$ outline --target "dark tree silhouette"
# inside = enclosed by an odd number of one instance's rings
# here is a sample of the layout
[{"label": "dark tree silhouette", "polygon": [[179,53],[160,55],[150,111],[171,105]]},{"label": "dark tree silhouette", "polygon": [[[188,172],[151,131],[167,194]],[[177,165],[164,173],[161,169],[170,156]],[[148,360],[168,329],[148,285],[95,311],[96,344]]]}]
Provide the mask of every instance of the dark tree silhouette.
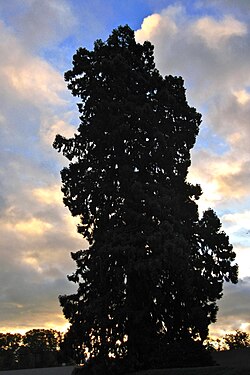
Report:
[{"label": "dark tree silhouette", "polygon": [[19,347],[22,340],[22,335],[18,333],[0,333],[0,350],[10,350],[14,351]]},{"label": "dark tree silhouette", "polygon": [[54,366],[63,362],[60,357],[61,353],[60,349],[62,340],[62,334],[58,331],[51,329],[33,329],[28,331],[23,336],[19,333],[0,333],[0,370],[18,369],[23,368],[45,367]]},{"label": "dark tree silhouette", "polygon": [[0,333],[0,370],[4,370],[15,369],[17,368],[16,358],[15,353],[17,349],[20,345],[22,340],[22,335],[18,333],[10,334],[12,333]]},{"label": "dark tree silhouette", "polygon": [[76,272],[67,278],[78,284],[78,290],[75,294],[59,297],[65,315],[71,324],[69,337],[74,337],[74,346],[78,347],[78,357],[87,352],[94,361],[107,362],[110,356],[120,359],[127,358],[130,368],[149,367],[158,351],[171,345],[195,339],[203,340],[207,337],[209,324],[216,320],[217,306],[216,301],[222,297],[223,280],[237,282],[237,266],[233,264],[235,255],[215,213],[209,209],[200,220],[196,203],[202,192],[199,186],[188,183],[186,178],[190,164],[190,151],[194,145],[202,116],[187,104],[182,78],[170,76],[162,77],[154,65],[153,46],[147,41],[143,45],[136,43],[133,30],[126,26],[115,29],[106,42],[96,40],[93,52],[81,47],[73,57],[73,68],[64,75],[73,96],[79,97],[80,126],[73,138],[67,139],[60,135],[56,136],[54,147],[70,161],[69,166],[61,171],[65,204],[73,216],[80,216],[78,230],[89,242],[89,248],[71,254],[77,265]]},{"label": "dark tree silhouette", "polygon": [[243,331],[237,330],[236,329],[235,333],[227,334],[225,335],[224,340],[225,344],[228,346],[229,350],[233,350],[242,348],[249,347],[250,345],[250,338],[248,333]]},{"label": "dark tree silhouette", "polygon": [[60,344],[61,344],[62,337],[61,333],[55,330],[51,329],[33,329],[26,332],[23,338],[23,346],[19,348],[18,353],[18,358],[20,363],[20,367],[47,367],[54,366],[58,364]]},{"label": "dark tree silhouette", "polygon": [[61,333],[55,330],[51,329],[33,329],[26,332],[23,338],[23,344],[27,347],[34,351],[55,351],[59,349],[61,340]]}]

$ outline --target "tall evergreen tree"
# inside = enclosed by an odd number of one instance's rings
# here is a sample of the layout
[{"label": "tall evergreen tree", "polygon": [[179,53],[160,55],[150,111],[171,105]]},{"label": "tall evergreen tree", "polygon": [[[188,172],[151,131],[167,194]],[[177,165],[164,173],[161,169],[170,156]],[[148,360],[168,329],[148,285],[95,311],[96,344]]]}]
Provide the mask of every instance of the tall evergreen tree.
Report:
[{"label": "tall evergreen tree", "polygon": [[114,30],[106,42],[96,40],[93,52],[81,47],[73,57],[73,68],[64,75],[73,95],[80,98],[79,109],[81,122],[77,133],[69,140],[58,134],[53,146],[71,161],[61,172],[65,205],[69,208],[72,215],[81,217],[78,231],[89,241],[89,248],[71,254],[77,265],[75,273],[67,278],[78,284],[78,291],[73,295],[60,296],[60,301],[65,315],[71,324],[70,332],[71,342],[84,353],[97,360],[107,361],[110,356],[120,359],[128,358],[131,367],[150,366],[155,347],[159,348],[162,342],[169,344],[198,338],[202,341],[207,336],[209,323],[216,321],[217,300],[222,297],[223,280],[237,282],[237,266],[233,264],[235,255],[215,213],[209,209],[200,220],[196,203],[202,192],[199,186],[188,183],[186,178],[190,164],[190,151],[194,145],[201,121],[201,115],[188,105],[182,78],[170,76],[162,77],[154,65],[153,46],[147,41],[143,45],[136,43],[133,30],[126,26]]}]

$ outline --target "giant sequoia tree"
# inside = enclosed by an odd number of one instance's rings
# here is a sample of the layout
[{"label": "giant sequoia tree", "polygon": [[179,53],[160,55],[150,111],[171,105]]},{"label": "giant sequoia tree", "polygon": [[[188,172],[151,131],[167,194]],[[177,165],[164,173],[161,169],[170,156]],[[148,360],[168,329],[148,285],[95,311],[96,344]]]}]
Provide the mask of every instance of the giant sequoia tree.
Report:
[{"label": "giant sequoia tree", "polygon": [[182,78],[170,76],[162,77],[154,65],[153,46],[147,41],[143,45],[136,43],[133,30],[126,26],[115,29],[106,42],[99,40],[95,42],[93,52],[81,47],[73,57],[73,68],[64,75],[73,96],[79,97],[80,124],[77,133],[69,140],[58,134],[53,146],[71,161],[61,172],[65,204],[74,216],[80,216],[79,232],[89,241],[89,248],[71,254],[77,265],[75,273],[67,278],[79,285],[76,294],[59,297],[65,315],[71,324],[69,335],[72,347],[83,353],[87,351],[92,359],[107,361],[110,356],[120,359],[127,358],[131,365],[149,367],[157,347],[158,353],[164,342],[164,350],[176,343],[197,339],[201,341],[207,337],[209,323],[216,321],[217,306],[216,302],[222,295],[223,281],[237,282],[237,266],[233,264],[235,255],[216,215],[211,209],[199,218],[196,202],[202,193],[199,186],[188,183],[186,178],[190,161],[190,151],[194,145],[202,116],[187,104]]}]

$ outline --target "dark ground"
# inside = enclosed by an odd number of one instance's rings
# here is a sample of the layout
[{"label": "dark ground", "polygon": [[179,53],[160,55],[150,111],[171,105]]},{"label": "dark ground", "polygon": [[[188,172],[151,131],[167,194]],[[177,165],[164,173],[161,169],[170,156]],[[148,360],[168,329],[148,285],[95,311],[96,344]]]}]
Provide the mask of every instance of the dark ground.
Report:
[{"label": "dark ground", "polygon": [[[150,370],[133,373],[133,375],[250,375],[250,348],[244,348],[246,349],[241,349],[230,351],[217,352],[213,353],[213,358],[217,364],[217,366],[214,366],[202,368],[194,368],[172,369],[154,370]],[[74,368],[73,366],[67,366],[63,367],[56,367],[36,369],[16,370],[4,371],[0,371],[0,375],[71,375]]]},{"label": "dark ground", "polygon": [[241,349],[230,351],[217,352],[213,353],[213,358],[217,365],[209,367],[174,369],[154,370],[150,370],[139,372],[134,373],[133,375],[250,375],[250,348]]},{"label": "dark ground", "polygon": [[0,375],[71,375],[72,372],[74,368],[74,366],[63,366],[61,367],[39,368],[31,369],[29,369],[11,370],[5,371],[0,371]]},{"label": "dark ground", "polygon": [[245,349],[240,349],[228,351],[217,352],[213,353],[213,358],[219,365],[229,367],[245,368],[249,368],[249,375],[250,375],[250,348],[243,348]]}]

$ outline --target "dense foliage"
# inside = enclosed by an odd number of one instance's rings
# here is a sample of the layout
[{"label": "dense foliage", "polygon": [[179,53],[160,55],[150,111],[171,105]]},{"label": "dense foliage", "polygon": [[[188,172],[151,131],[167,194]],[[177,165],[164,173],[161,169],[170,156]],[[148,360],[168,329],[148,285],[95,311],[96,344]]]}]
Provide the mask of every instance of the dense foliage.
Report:
[{"label": "dense foliage", "polygon": [[250,336],[248,332],[242,331],[236,328],[235,332],[231,333],[226,333],[224,337],[210,338],[209,336],[203,343],[206,349],[207,350],[212,352],[219,351],[225,351],[238,349],[249,348],[250,346]]},{"label": "dense foliage", "polygon": [[250,337],[248,333],[240,330],[236,330],[235,333],[229,333],[225,335],[224,340],[226,347],[232,350],[248,347],[250,346]]},{"label": "dense foliage", "polygon": [[190,151],[194,145],[201,121],[201,115],[187,103],[182,78],[170,76],[162,77],[154,65],[153,46],[147,41],[143,45],[136,43],[133,31],[127,26],[115,29],[106,42],[96,41],[93,52],[81,47],[73,57],[73,68],[64,76],[73,95],[79,97],[80,126],[74,137],[67,139],[58,134],[53,145],[71,162],[61,172],[65,205],[69,208],[72,215],[81,217],[78,230],[89,242],[89,248],[71,254],[77,265],[75,273],[67,278],[79,285],[76,294],[59,297],[64,313],[71,325],[68,335],[71,349],[75,352],[79,362],[83,356],[90,356],[90,360],[108,363],[110,357],[127,361],[130,369],[151,367],[157,357],[157,365],[183,365],[179,348],[194,348],[193,340],[198,339],[200,343],[207,337],[209,324],[216,321],[217,306],[216,301],[222,297],[223,281],[237,282],[237,266],[233,264],[235,254],[216,214],[210,208],[199,219],[197,202],[201,194],[200,186],[187,183],[187,175],[190,164]]},{"label": "dense foliage", "polygon": [[60,347],[62,339],[61,333],[52,329],[34,329],[27,331],[23,336],[19,333],[0,333],[0,370],[18,369],[25,368],[46,367],[59,365],[63,360],[60,351]]}]

